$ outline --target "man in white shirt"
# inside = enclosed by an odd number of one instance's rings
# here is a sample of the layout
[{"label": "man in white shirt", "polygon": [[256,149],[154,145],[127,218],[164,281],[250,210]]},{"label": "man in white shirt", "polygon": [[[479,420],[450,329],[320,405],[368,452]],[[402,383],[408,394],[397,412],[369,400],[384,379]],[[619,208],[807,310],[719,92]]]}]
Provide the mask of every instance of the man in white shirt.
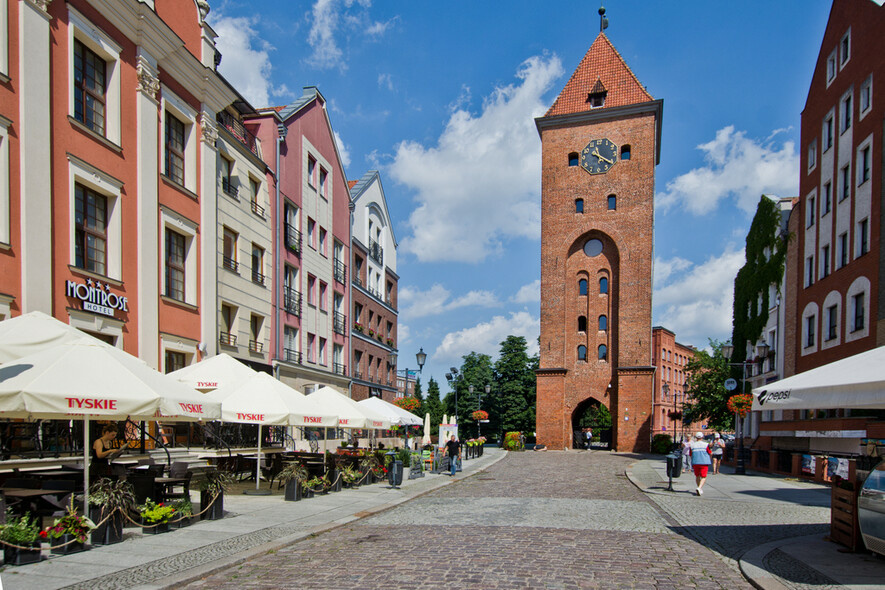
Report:
[{"label": "man in white shirt", "polygon": [[699,431],[695,433],[694,440],[690,445],[691,460],[696,479],[697,488],[695,493],[699,496],[703,494],[703,488],[711,462],[710,445],[705,441],[703,432]]}]

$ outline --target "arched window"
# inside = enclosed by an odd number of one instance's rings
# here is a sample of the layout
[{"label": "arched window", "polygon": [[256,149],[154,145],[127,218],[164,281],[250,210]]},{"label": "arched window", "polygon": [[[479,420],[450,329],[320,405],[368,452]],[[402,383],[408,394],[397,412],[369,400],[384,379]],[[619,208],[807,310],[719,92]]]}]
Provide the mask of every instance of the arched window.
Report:
[{"label": "arched window", "polygon": [[579,295],[587,295],[588,293],[588,280],[581,278],[578,283],[579,289]]},{"label": "arched window", "polygon": [[575,200],[575,212],[578,213],[583,213],[584,211],[584,203],[583,199],[579,198]]},{"label": "arched window", "polygon": [[582,345],[579,345],[577,350],[578,358],[579,361],[586,361],[587,359],[587,350],[586,346]]},{"label": "arched window", "polygon": [[575,167],[579,165],[579,154],[576,152],[571,152],[568,157],[569,165],[571,167]]},{"label": "arched window", "polygon": [[598,347],[598,360],[607,360],[607,349],[606,345],[603,344]]},{"label": "arched window", "polygon": [[606,315],[600,315],[598,319],[598,330],[601,331],[606,331],[607,329],[607,319]]},{"label": "arched window", "polygon": [[616,210],[617,204],[617,199],[616,195],[612,194],[611,194],[607,196],[608,210]]},{"label": "arched window", "polygon": [[586,332],[587,328],[587,320],[586,316],[579,316],[578,319],[578,331],[581,332]]},{"label": "arched window", "polygon": [[630,160],[631,156],[631,146],[628,144],[624,144],[626,145],[621,146],[620,153],[620,160]]},{"label": "arched window", "polygon": [[607,294],[608,292],[608,281],[607,277],[601,277],[599,281],[599,290],[600,294]]}]

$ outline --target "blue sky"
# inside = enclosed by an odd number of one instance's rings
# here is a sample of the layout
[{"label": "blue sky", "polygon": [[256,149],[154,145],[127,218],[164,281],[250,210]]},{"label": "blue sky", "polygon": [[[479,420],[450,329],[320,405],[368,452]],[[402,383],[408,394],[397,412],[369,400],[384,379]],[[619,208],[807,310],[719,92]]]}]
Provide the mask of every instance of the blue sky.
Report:
[{"label": "blue sky", "polygon": [[[370,169],[379,169],[398,241],[399,305],[399,368],[415,368],[414,355],[422,346],[429,357],[422,376],[444,382],[444,372],[472,350],[496,356],[499,343],[509,334],[525,335],[534,353],[539,330],[540,224],[540,142],[532,119],[545,113],[599,32],[598,3],[584,1],[434,2],[387,0],[213,0],[210,17],[223,58],[220,70],[256,107],[286,104],[301,94],[302,86],[316,85],[326,98],[349,180],[357,179]],[[727,339],[731,333],[732,278],[743,263],[744,238],[760,195],[797,196],[800,116],[830,9],[830,0],[717,2],[686,0],[679,2],[613,0],[605,3],[610,24],[606,33],[641,82],[656,99],[664,99],[662,154],[656,173],[655,276],[653,322],[675,331],[680,342],[705,347],[708,338]]]}]

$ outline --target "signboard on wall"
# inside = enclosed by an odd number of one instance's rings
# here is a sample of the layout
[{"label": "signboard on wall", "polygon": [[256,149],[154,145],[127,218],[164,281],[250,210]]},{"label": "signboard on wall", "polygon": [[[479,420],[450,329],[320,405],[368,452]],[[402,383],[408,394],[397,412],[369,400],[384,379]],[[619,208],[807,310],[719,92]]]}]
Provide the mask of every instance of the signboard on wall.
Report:
[{"label": "signboard on wall", "polygon": [[128,298],[112,292],[110,284],[103,284],[99,281],[94,281],[89,277],[84,284],[71,280],[66,280],[66,296],[81,301],[83,310],[115,318],[115,311],[120,311],[128,313]]}]

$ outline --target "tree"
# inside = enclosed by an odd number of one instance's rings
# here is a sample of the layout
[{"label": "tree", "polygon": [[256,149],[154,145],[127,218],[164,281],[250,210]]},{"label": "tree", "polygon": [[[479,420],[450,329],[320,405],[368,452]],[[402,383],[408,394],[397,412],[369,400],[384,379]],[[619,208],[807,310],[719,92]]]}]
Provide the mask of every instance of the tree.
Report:
[{"label": "tree", "polygon": [[[445,407],[450,415],[455,413],[455,391],[457,391],[457,411],[458,415],[457,424],[464,426],[474,421],[469,415],[479,408],[480,395],[484,396],[484,389],[486,384],[491,385],[494,381],[494,372],[490,355],[472,352],[463,357],[463,362],[459,371],[459,378],[454,381],[453,388],[445,397]],[[482,408],[488,410],[484,399]],[[469,390],[471,385],[474,389],[472,394]],[[462,435],[468,432],[462,428]]]},{"label": "tree", "polygon": [[683,422],[687,424],[705,420],[714,430],[732,430],[734,417],[726,406],[730,392],[727,392],[724,385],[730,374],[729,360],[722,355],[722,342],[710,340],[710,348],[714,351],[712,355],[704,350],[698,350],[686,366],[687,380],[685,388],[686,401],[683,406]]},{"label": "tree", "polygon": [[430,413],[431,419],[431,435],[438,434],[438,428],[444,412],[442,403],[440,399],[440,394],[439,387],[436,381],[431,377],[428,382],[428,388],[427,395],[424,401],[422,409],[424,414]]},{"label": "tree", "polygon": [[524,337],[510,335],[501,343],[499,357],[495,365],[496,380],[492,389],[493,397],[490,413],[490,432],[524,431],[533,432],[535,424],[535,409],[536,387],[535,372],[538,366],[538,358],[529,356],[527,352],[527,343]]},{"label": "tree", "polygon": [[420,377],[416,376],[413,389],[413,394],[416,399],[420,402],[419,406],[413,413],[422,417],[424,416],[424,404],[425,406],[424,399],[422,393],[422,389]]}]

